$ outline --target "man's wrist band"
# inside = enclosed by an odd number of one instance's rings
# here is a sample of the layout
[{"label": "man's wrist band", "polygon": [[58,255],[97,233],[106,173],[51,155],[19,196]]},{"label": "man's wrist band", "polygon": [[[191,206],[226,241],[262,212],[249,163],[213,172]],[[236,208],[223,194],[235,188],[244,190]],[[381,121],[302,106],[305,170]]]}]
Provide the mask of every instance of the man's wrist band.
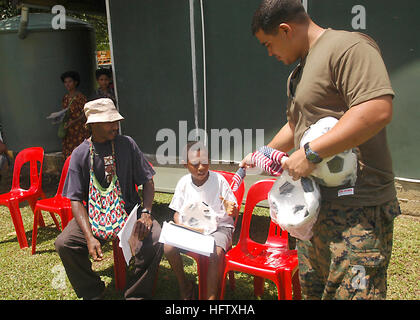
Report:
[{"label": "man's wrist band", "polygon": [[145,208],[143,209],[142,209],[141,213],[146,213],[152,216],[152,218],[154,218],[152,214],[152,211],[149,210]]}]

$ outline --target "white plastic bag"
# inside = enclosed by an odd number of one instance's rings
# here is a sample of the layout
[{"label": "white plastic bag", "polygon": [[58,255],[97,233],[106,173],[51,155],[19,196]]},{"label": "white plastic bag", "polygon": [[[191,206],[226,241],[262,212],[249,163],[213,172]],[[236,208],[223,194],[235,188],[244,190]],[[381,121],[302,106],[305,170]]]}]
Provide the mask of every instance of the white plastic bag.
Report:
[{"label": "white plastic bag", "polygon": [[311,178],[301,178],[295,182],[287,172],[283,172],[283,174],[277,179],[268,195],[268,200],[270,207],[270,215],[272,220],[292,236],[302,240],[308,240],[313,236],[312,228],[318,217],[321,196],[318,184]]},{"label": "white plastic bag", "polygon": [[215,210],[214,210],[208,205],[201,201],[194,202],[190,202],[185,204],[180,211],[180,223],[195,230],[199,231],[206,235],[210,234],[217,230],[217,217],[219,216]]}]

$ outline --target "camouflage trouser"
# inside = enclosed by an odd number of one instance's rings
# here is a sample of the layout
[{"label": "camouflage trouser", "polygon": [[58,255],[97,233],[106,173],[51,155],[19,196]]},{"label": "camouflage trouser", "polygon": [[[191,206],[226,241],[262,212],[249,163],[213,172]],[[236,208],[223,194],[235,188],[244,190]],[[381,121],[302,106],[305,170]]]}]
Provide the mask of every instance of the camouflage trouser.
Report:
[{"label": "camouflage trouser", "polygon": [[323,202],[321,208],[318,219],[313,228],[314,235],[310,241],[304,241],[298,240],[297,245],[299,264],[299,274],[303,298],[308,299],[386,299],[387,269],[391,255],[393,235],[393,219],[401,213],[397,199],[396,199],[379,206],[352,208]]}]

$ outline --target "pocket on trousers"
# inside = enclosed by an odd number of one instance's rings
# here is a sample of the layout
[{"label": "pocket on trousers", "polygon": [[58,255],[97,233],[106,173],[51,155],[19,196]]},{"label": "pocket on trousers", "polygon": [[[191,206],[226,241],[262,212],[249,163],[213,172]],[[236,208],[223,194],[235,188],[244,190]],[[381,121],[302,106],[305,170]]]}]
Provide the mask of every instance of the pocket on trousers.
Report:
[{"label": "pocket on trousers", "polygon": [[385,257],[380,251],[376,249],[366,250],[355,250],[353,249],[350,253],[349,258],[350,266],[376,267],[379,267],[383,265],[385,261]]}]

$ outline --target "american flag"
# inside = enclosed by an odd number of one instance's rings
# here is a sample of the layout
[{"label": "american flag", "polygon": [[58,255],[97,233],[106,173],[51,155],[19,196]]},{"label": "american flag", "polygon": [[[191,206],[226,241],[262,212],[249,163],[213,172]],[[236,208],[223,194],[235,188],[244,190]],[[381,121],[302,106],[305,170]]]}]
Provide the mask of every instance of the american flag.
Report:
[{"label": "american flag", "polygon": [[287,156],[287,154],[283,152],[274,149],[266,146],[263,146],[252,154],[252,160],[256,166],[262,169],[271,175],[278,176],[282,174],[283,170],[281,164],[281,159],[285,156]]},{"label": "american flag", "polygon": [[246,175],[246,171],[243,167],[239,168],[235,174],[232,179],[231,188],[233,192],[236,192],[241,184]]}]

